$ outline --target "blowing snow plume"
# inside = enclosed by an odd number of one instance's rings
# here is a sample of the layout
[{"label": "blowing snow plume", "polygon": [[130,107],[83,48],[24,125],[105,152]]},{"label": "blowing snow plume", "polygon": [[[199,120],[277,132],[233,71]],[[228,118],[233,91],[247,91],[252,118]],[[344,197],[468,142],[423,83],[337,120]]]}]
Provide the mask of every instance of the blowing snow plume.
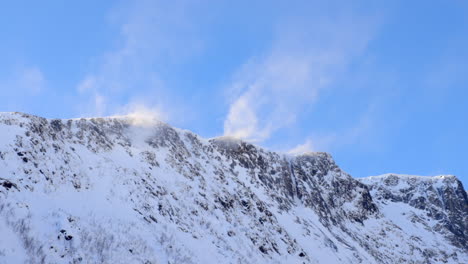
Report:
[{"label": "blowing snow plume", "polygon": [[276,130],[292,125],[304,107],[314,103],[323,89],[328,88],[340,72],[346,69],[350,62],[364,51],[371,37],[372,30],[365,25],[369,25],[353,16],[349,16],[332,21],[319,21],[314,28],[306,30],[295,30],[301,27],[299,23],[293,23],[278,30],[276,38],[271,49],[264,57],[254,58],[243,66],[234,77],[230,90],[235,94],[229,108],[228,114],[224,122],[224,134],[256,142],[260,142],[269,138]]},{"label": "blowing snow plume", "polygon": [[329,154],[320,152],[294,156],[273,152],[242,141],[229,138],[204,139],[190,132],[161,123],[153,127],[133,126],[121,118],[84,118],[68,120],[50,119],[19,113],[0,113],[0,263],[257,263],[261,264],[346,263],[468,263],[467,238],[468,200],[461,182],[455,176],[423,177],[391,174],[363,179],[355,179],[340,169]]}]

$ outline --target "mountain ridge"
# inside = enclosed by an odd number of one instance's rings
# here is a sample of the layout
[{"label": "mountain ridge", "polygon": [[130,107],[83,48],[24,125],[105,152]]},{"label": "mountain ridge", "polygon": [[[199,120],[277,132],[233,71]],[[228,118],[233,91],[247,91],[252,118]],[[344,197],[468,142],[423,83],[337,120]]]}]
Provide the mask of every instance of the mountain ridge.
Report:
[{"label": "mountain ridge", "polygon": [[[411,263],[429,263],[438,262],[463,263],[468,259],[466,244],[466,192],[460,196],[461,181],[454,178],[458,185],[447,188],[447,197],[441,200],[435,197],[421,201],[418,188],[387,195],[393,185],[374,180],[386,178],[354,178],[341,170],[328,153],[313,153],[295,156],[273,152],[243,141],[220,138],[204,139],[189,131],[174,128],[162,122],[152,126],[136,125],[125,117],[74,119],[48,119],[21,113],[0,113],[0,195],[2,199],[0,210],[1,223],[19,243],[8,248],[1,239],[0,262],[3,255],[7,260],[19,256],[14,253],[24,249],[25,261],[55,263],[101,262],[182,263],[218,262],[225,263],[353,263],[392,263],[396,260]],[[444,201],[434,207],[427,205],[428,201]],[[81,211],[63,201],[79,204]],[[406,229],[414,225],[418,233]],[[386,238],[391,243],[382,243],[381,238]],[[102,234],[119,238],[111,239]]]}]

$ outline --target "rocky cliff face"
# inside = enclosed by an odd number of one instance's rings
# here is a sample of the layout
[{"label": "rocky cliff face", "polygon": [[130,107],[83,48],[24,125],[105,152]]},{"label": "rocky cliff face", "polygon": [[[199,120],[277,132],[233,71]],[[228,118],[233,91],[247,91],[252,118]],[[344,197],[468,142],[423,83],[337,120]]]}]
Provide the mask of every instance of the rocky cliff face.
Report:
[{"label": "rocky cliff face", "polygon": [[0,119],[0,263],[380,263],[468,263],[467,234],[467,196],[460,182],[454,176],[416,177],[396,175],[354,179],[339,168],[328,153],[314,153],[292,156],[271,152],[248,143],[228,138],[203,139],[190,132],[173,128],[163,123],[141,124],[129,117],[62,120],[51,120],[19,113],[2,113]]},{"label": "rocky cliff face", "polygon": [[408,205],[422,213],[418,215],[411,212],[411,222],[420,224],[425,227],[443,234],[452,244],[465,250],[468,250],[468,210],[467,195],[461,182],[453,175],[444,176],[428,177],[388,174],[386,175],[361,179],[359,180],[369,186],[371,190],[372,196],[382,208],[391,203],[400,203]]}]

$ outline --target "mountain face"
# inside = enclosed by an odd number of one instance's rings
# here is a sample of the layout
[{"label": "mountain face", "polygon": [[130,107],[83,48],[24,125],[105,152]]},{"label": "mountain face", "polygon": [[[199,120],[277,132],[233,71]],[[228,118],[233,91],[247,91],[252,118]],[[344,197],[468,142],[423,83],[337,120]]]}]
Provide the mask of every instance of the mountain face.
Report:
[{"label": "mountain face", "polygon": [[100,118],[65,120],[51,120],[19,113],[1,113],[0,118],[0,263],[468,263],[468,199],[462,184],[453,176],[422,177],[390,174],[356,180],[341,170],[328,153],[312,153],[296,156],[275,153],[248,143],[229,138],[204,139],[190,132],[176,129],[159,122],[143,124],[130,117]]}]

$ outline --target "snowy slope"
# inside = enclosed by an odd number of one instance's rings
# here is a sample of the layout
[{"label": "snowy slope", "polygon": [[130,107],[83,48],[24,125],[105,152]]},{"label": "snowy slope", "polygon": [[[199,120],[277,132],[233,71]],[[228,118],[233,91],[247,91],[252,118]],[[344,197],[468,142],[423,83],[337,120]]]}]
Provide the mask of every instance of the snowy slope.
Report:
[{"label": "snowy slope", "polygon": [[342,171],[327,153],[312,153],[296,156],[275,153],[244,142],[228,138],[203,139],[188,131],[179,130],[159,122],[144,124],[130,117],[54,120],[18,113],[0,113],[0,263],[468,263],[467,232],[467,196],[461,184],[454,176],[428,178],[394,175],[387,175],[357,180]]}]

